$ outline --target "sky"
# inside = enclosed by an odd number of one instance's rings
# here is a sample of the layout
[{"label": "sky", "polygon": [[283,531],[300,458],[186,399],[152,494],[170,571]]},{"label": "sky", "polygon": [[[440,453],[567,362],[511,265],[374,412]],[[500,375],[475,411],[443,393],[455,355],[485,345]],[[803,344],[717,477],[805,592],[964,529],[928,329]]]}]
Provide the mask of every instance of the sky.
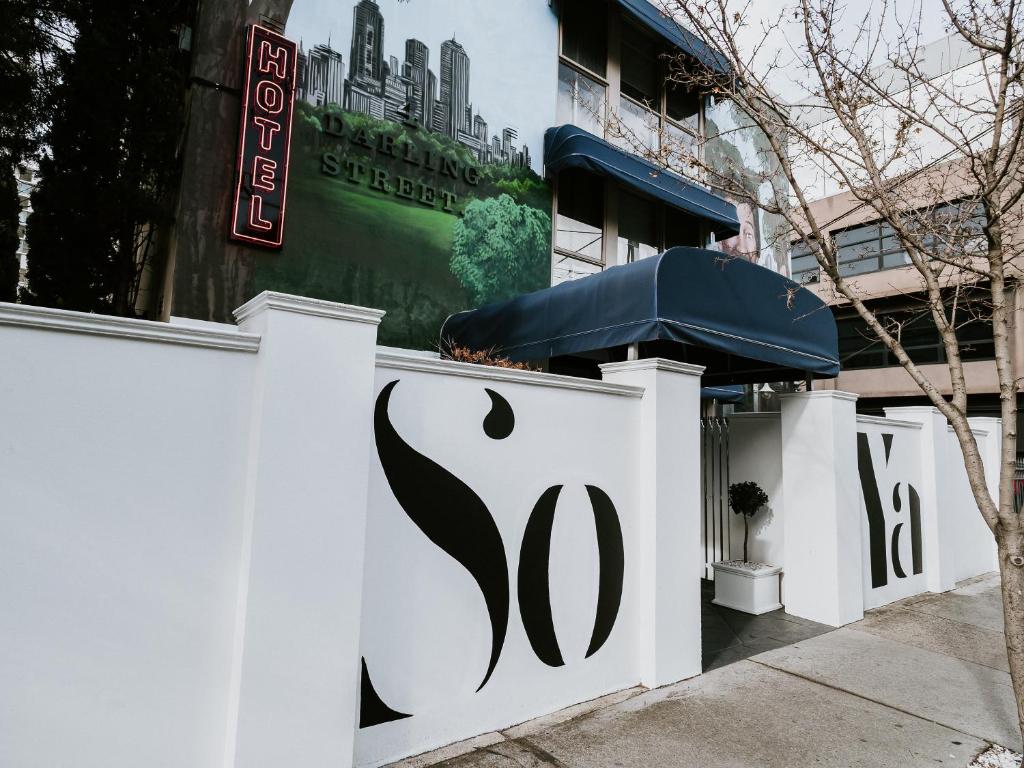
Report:
[{"label": "sky", "polygon": [[[874,25],[881,24],[883,35],[890,38],[898,35],[900,24],[912,22],[919,25],[922,43],[932,42],[948,35],[944,27],[946,16],[941,0],[890,0],[890,2],[848,0],[840,4],[842,27],[840,35],[851,40],[865,17]],[[794,9],[795,0],[751,0],[748,11],[751,24],[739,38],[740,48],[753,49],[764,37],[763,24],[770,24],[788,9]],[[794,62],[793,41],[802,40],[802,29],[791,21],[770,35],[758,62],[763,64],[771,60],[775,54],[781,54],[783,63]],[[798,102],[806,95],[802,86],[799,68],[790,67],[787,72],[777,73],[772,82],[773,90],[789,102]],[[730,1],[738,12],[748,5],[746,1]]]}]

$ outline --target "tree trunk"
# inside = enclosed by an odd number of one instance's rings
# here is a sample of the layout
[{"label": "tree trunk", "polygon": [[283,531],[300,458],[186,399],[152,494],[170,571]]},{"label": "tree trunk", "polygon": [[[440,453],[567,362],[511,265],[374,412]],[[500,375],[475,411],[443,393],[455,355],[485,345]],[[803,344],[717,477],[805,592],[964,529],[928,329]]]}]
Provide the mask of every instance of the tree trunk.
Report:
[{"label": "tree trunk", "polygon": [[170,243],[163,294],[163,317],[173,314],[231,323],[231,312],[249,298],[254,251],[227,240],[241,105],[242,57],[247,5],[243,0],[226,0],[202,5],[193,43],[193,60],[188,123],[176,216]]},{"label": "tree trunk", "polygon": [[1015,530],[1006,532],[1001,531],[997,536],[1006,643],[1010,672],[1016,701],[1020,730],[1024,734],[1024,561],[1021,554],[1024,550],[1024,530],[1018,525]]},{"label": "tree trunk", "polygon": [[749,524],[748,519],[746,515],[743,516],[744,524],[744,531],[743,554],[743,562],[746,563],[748,562],[748,546]]}]

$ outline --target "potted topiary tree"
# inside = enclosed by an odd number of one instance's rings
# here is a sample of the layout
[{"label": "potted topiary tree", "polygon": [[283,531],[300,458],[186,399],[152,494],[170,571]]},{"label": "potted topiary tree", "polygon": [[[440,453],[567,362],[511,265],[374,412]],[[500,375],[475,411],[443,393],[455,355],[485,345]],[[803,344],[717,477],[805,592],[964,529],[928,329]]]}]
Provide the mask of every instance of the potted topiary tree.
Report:
[{"label": "potted topiary tree", "polygon": [[768,495],[756,482],[748,481],[730,485],[728,492],[729,505],[733,512],[742,516],[744,525],[743,560],[732,560],[713,564],[715,580],[715,604],[756,615],[779,609],[782,605],[779,600],[779,575],[781,568],[749,561],[748,550],[750,519],[770,502]]}]

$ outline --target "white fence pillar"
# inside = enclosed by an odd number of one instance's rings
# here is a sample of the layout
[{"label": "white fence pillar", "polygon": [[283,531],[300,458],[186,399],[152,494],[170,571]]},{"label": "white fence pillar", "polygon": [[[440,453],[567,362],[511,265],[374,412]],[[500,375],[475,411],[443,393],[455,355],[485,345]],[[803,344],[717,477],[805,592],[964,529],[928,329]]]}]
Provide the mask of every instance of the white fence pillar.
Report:
[{"label": "white fence pillar", "polygon": [[339,768],[352,765],[359,687],[359,633],[371,427],[376,330],[383,312],[273,293],[262,293],[235,312],[241,329],[262,336],[255,382],[242,572],[239,579],[232,698],[229,713],[225,768],[295,765]]},{"label": "white fence pillar", "polygon": [[700,580],[703,568],[700,540],[700,376],[704,368],[657,358],[602,365],[603,378],[609,382],[641,386],[646,389],[640,404],[640,425],[636,463],[638,495],[634,509],[640,533],[643,568],[638,587],[641,684],[657,688],[701,673],[701,607]]},{"label": "white fence pillar", "polygon": [[786,612],[833,626],[840,626],[863,618],[862,554],[861,549],[860,491],[856,451],[856,395],[832,390],[783,395],[781,402],[782,424],[785,567]]},{"label": "white fence pillar", "polygon": [[[921,486],[919,490],[925,570],[928,591],[943,592],[954,588],[956,583],[957,510],[945,499],[954,479],[948,473],[955,469],[948,465],[947,419],[933,405],[885,408],[887,417],[921,424]],[[960,472],[964,471],[961,463]]]}]

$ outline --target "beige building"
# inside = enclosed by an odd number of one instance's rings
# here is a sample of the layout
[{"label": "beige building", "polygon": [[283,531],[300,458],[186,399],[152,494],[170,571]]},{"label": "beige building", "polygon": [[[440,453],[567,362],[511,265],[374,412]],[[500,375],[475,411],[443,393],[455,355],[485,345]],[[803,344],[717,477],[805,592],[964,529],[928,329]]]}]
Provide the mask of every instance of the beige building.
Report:
[{"label": "beige building", "polygon": [[[880,319],[899,323],[901,340],[910,357],[944,394],[951,394],[950,375],[939,333],[923,300],[921,278],[889,228],[874,212],[860,204],[847,192],[818,199],[811,207],[819,222],[828,222],[827,232],[836,240],[841,271]],[[859,394],[858,411],[880,415],[887,406],[928,404],[922,392],[883,344],[873,335],[845,298],[839,295],[803,242],[792,245],[792,277],[818,294],[831,308],[837,320],[842,371],[837,379],[815,383],[816,388],[834,388]],[[949,278],[962,287],[958,299],[966,302],[958,312],[958,335],[969,391],[968,413],[973,416],[999,416],[999,387],[995,366],[991,324],[980,305],[975,315],[971,308],[972,293],[976,302],[982,302],[989,288],[960,276]],[[1016,321],[1011,329],[1013,364],[1017,377],[1024,377],[1024,324]],[[1008,290],[1011,306],[1015,307],[1014,320],[1024,316],[1024,289],[1015,281]],[[964,190],[955,183],[950,183],[945,205],[958,207]],[[955,180],[948,167],[936,170]]]}]

